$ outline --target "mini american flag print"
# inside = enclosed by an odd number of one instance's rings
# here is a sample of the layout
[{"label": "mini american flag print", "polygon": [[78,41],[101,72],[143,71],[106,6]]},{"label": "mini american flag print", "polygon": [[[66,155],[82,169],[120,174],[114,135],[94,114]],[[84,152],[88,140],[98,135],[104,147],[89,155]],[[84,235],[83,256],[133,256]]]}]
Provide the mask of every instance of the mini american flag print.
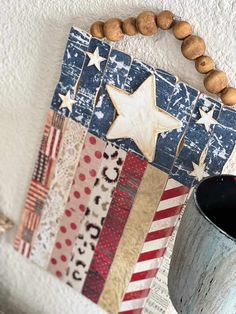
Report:
[{"label": "mini american flag print", "polygon": [[[178,80],[176,76],[159,69],[155,69],[139,60],[113,48],[109,43],[98,39],[73,26],[70,31],[59,78],[48,114],[38,155],[26,198],[21,221],[14,244],[17,251],[54,275],[60,280],[102,307],[106,311],[113,314],[166,313],[170,308],[167,283],[168,270],[175,236],[186,203],[193,187],[205,176],[222,173],[227,166],[227,162],[236,152],[236,110],[221,107],[221,103]],[[211,120],[204,120],[207,114],[211,116]]]}]

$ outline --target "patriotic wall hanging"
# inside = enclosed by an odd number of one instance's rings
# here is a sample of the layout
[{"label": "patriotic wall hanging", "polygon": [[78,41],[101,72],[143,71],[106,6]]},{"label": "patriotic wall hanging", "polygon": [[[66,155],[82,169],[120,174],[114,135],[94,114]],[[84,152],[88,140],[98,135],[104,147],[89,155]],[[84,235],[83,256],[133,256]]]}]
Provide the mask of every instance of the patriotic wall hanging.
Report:
[{"label": "patriotic wall hanging", "polygon": [[177,227],[192,188],[205,176],[221,173],[235,150],[236,136],[236,111],[228,107],[222,107],[221,103],[182,82],[175,76],[160,69],[156,69],[113,48],[108,43],[72,26],[68,39],[59,79],[48,114],[38,155],[24,207],[22,219],[16,236],[15,247],[19,252],[103,308],[109,313],[135,314],[140,313],[165,313],[169,305],[167,282],[168,266]]}]

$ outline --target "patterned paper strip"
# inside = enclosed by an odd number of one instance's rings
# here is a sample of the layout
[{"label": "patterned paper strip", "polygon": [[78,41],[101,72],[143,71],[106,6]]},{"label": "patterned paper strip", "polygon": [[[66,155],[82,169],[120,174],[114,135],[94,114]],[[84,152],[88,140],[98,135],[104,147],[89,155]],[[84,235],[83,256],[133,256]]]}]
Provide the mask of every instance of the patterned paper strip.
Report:
[{"label": "patterned paper strip", "polygon": [[96,179],[95,185],[92,191],[91,196],[85,216],[79,231],[78,239],[76,239],[75,246],[73,250],[72,258],[67,271],[67,275],[63,280],[65,281],[77,291],[81,292],[88,271],[91,263],[98,240],[102,230],[103,224],[105,218],[111,202],[114,189],[116,187],[125,157],[127,153],[112,144],[108,143],[105,149],[101,166]]},{"label": "patterned paper strip", "polygon": [[51,257],[50,262],[47,269],[58,277],[62,278],[65,274],[67,266],[69,262],[73,246],[79,230],[81,227],[81,221],[84,216],[86,208],[90,198],[91,193],[96,177],[99,168],[102,160],[102,156],[106,143],[102,140],[89,133],[87,133],[80,160],[77,167],[69,196],[62,219],[61,220],[60,225]]},{"label": "patterned paper strip", "polygon": [[135,267],[120,308],[120,313],[134,313],[131,311],[136,311],[141,312],[146,296],[151,286],[152,281],[155,277],[160,265],[161,259],[165,253],[167,242],[173,231],[181,210],[182,209],[187,197],[189,189],[173,179],[169,179],[162,195],[161,200],[154,216],[149,232],[146,237],[143,247]]},{"label": "patterned paper strip", "polygon": [[168,178],[167,174],[152,166],[153,165],[148,165],[146,169],[137,193],[128,219],[125,227],[114,259],[105,284],[103,291],[99,300],[99,305],[110,313],[118,313],[120,304],[133,271],[133,267],[137,260],[147,233],[150,227],[157,205],[159,202]]},{"label": "patterned paper strip", "polygon": [[38,226],[42,212],[43,206],[48,194],[48,191],[51,181],[52,174],[55,162],[58,156],[58,152],[61,141],[62,131],[65,124],[65,119],[60,115],[49,109],[40,148],[29,189],[27,194],[22,218],[15,240],[15,249],[20,251],[24,256],[29,257],[31,248],[31,243]]},{"label": "patterned paper strip", "polygon": [[97,245],[92,262],[89,269],[88,274],[83,287],[82,293],[93,301],[97,303],[102,291],[118,246],[121,237],[133,203],[136,194],[144,172],[148,163],[133,154],[134,153],[128,153],[125,160],[120,177],[119,181],[113,195],[113,198]]},{"label": "patterned paper strip", "polygon": [[63,136],[62,145],[59,154],[58,160],[55,166],[54,175],[50,187],[47,199],[44,205],[41,220],[37,232],[34,237],[30,258],[32,260],[43,268],[47,267],[53,247],[57,233],[59,228],[60,220],[63,214],[70,190],[76,168],[80,155],[83,146],[86,130],[83,126],[71,120],[69,120]]}]

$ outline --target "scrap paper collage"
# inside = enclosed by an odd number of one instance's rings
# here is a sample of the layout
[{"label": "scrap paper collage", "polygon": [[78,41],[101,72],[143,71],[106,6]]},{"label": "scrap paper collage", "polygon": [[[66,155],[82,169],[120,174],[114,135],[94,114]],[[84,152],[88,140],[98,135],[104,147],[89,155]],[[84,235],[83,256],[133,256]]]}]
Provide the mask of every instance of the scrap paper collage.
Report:
[{"label": "scrap paper collage", "polygon": [[[221,173],[235,150],[236,136],[236,111],[227,107],[223,108],[220,103],[181,82],[174,76],[162,70],[155,69],[124,53],[114,49],[107,43],[93,37],[80,29],[72,27],[67,44],[61,69],[61,73],[48,114],[41,144],[24,207],[22,219],[16,236],[15,247],[19,252],[103,308],[109,313],[135,314],[140,313],[165,313],[169,305],[167,282],[168,267],[177,226],[192,188],[205,176]],[[133,139],[126,136],[108,140],[107,134],[118,114],[106,86],[114,86],[126,95],[134,94],[150,77],[154,78],[156,103],[157,107],[180,123],[180,127],[160,133],[155,144],[154,158],[148,161]],[[149,121],[141,126],[144,140]]]}]

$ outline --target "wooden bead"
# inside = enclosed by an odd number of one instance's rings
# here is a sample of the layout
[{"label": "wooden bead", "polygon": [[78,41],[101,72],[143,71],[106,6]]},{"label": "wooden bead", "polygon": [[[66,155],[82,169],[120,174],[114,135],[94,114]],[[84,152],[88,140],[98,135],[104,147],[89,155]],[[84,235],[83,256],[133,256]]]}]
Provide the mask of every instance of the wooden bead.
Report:
[{"label": "wooden bead", "polygon": [[222,71],[216,70],[211,70],[206,76],[204,80],[204,85],[205,87],[208,92],[216,94],[221,92],[223,89],[227,87],[228,81],[226,74]]},{"label": "wooden bead", "polygon": [[90,32],[93,37],[102,38],[104,38],[104,32],[103,28],[104,26],[104,22],[100,21],[97,21],[91,25]]},{"label": "wooden bead", "polygon": [[130,36],[133,36],[137,34],[138,32],[136,25],[136,19],[134,17],[130,17],[123,21],[122,28],[124,33]]},{"label": "wooden bead", "polygon": [[195,66],[196,70],[200,73],[205,74],[209,72],[214,69],[215,64],[212,58],[208,56],[199,56],[195,61]]},{"label": "wooden bead", "polygon": [[228,87],[224,89],[221,94],[221,99],[224,104],[228,106],[231,106],[236,105],[236,88],[230,87]]},{"label": "wooden bead", "polygon": [[118,41],[124,38],[124,34],[122,30],[122,22],[120,19],[116,18],[112,18],[105,22],[104,27],[104,34],[107,39],[111,41]]},{"label": "wooden bead", "polygon": [[165,10],[158,14],[156,18],[157,24],[161,29],[165,30],[170,29],[173,24],[174,20],[173,21],[173,16],[174,16],[172,12],[168,10]]},{"label": "wooden bead", "polygon": [[150,36],[156,33],[158,29],[157,25],[156,24],[156,17],[154,13],[150,11],[145,11],[141,13],[140,13],[137,18],[136,21],[136,25],[139,32],[144,35],[149,36]]},{"label": "wooden bead", "polygon": [[185,38],[182,44],[181,49],[182,53],[187,59],[194,60],[199,57],[203,55],[205,51],[205,45],[204,41],[201,37],[192,35],[186,38]]},{"label": "wooden bead", "polygon": [[191,35],[192,35],[192,27],[189,22],[183,21],[178,21],[180,22],[176,22],[173,27],[173,33],[176,38],[180,40],[182,40]]}]

